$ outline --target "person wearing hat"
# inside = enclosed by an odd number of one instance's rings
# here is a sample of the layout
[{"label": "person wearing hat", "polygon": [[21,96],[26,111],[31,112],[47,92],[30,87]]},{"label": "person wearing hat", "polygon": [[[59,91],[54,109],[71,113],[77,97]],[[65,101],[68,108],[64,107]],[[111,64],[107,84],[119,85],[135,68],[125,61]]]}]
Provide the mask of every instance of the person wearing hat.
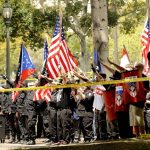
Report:
[{"label": "person wearing hat", "polygon": [[[46,112],[48,113],[45,113],[49,115],[46,115],[46,118],[44,114],[42,117],[43,117],[43,122],[45,122],[45,128],[46,136],[46,140],[43,142],[46,143],[48,145],[52,145],[58,142],[57,133],[57,108],[56,103],[57,99],[58,89],[53,89],[51,92],[51,100],[47,103],[47,107],[45,111]],[[41,78],[46,80],[48,85],[50,86],[52,84],[58,84],[58,82],[55,82],[51,79],[46,76],[41,74],[40,77]],[[48,124],[46,124],[47,121]]]},{"label": "person wearing hat", "polygon": [[[39,99],[35,99],[36,107],[37,108],[36,111],[38,115],[39,117],[40,115],[40,120],[39,118],[38,123],[41,119],[42,121],[38,129],[42,128],[44,130],[44,134],[46,138],[46,140],[42,141],[47,144],[51,144],[55,142],[56,138],[55,129],[53,132],[51,129],[51,124],[53,125],[54,123],[52,122],[53,116],[53,112],[55,111],[51,111],[52,107],[50,109],[50,104],[52,100],[52,96],[53,90],[49,89],[47,90],[51,96],[48,96],[46,99],[45,94],[43,98]],[[42,74],[39,74],[38,78],[38,82],[37,86],[51,86],[52,83],[53,85],[53,80]]]},{"label": "person wearing hat", "polygon": [[[27,114],[28,118],[27,123],[27,135],[25,139],[27,145],[34,145],[36,144],[35,139],[36,141],[36,136],[35,127],[37,120],[36,106],[34,101],[33,100],[33,96],[34,98],[35,91],[31,90],[29,91],[27,91],[26,101],[25,102],[25,106],[27,110]],[[32,84],[28,84],[28,86],[33,87],[37,86],[36,85],[36,83]]]},{"label": "person wearing hat", "polygon": [[[72,104],[70,97],[71,93],[71,89],[70,87],[68,88],[60,88],[58,91],[57,96],[57,100],[56,104],[57,108],[57,128],[58,140],[58,144],[57,142],[58,146],[60,144],[69,144],[71,140],[71,136],[72,122],[72,112],[71,108]],[[68,78],[66,74],[61,74],[62,82],[63,85],[70,84],[71,84],[71,82],[69,78]]]},{"label": "person wearing hat", "polygon": [[[72,95],[74,98],[77,104],[77,109],[76,113],[79,118],[79,127],[81,131],[83,134],[84,139],[84,143],[90,143],[93,139],[93,118],[94,114],[93,111],[93,107],[94,95],[93,90],[90,85],[86,87],[82,87],[76,90],[76,92],[73,92]],[[74,75],[85,82],[91,82],[83,73],[79,73],[76,71],[74,71]]]},{"label": "person wearing hat", "polygon": [[[27,96],[27,91],[20,91],[16,99],[17,113],[18,122],[21,133],[21,139],[20,143],[22,144],[26,144],[27,140],[26,142],[27,130],[27,118],[28,120],[27,112],[27,108],[25,107],[25,103]],[[20,87],[23,88],[23,87],[27,87],[27,81],[25,80],[21,85]]]},{"label": "person wearing hat", "polygon": [[[5,113],[6,119],[6,132],[9,132],[10,130],[10,139],[9,143],[13,143],[12,144],[16,143],[20,141],[20,131],[18,123],[18,119],[16,115],[17,109],[16,102],[12,100],[12,92],[4,92],[2,98],[3,96],[2,101],[2,111],[4,115]],[[7,77],[3,75],[3,79],[7,80],[6,81],[6,85],[3,88],[7,89],[15,87],[14,86],[14,82],[11,81],[6,78]]]},{"label": "person wearing hat", "polygon": [[74,96],[76,103],[77,101],[77,112],[76,112],[79,117],[80,125],[80,130],[82,131],[84,139],[84,142],[87,143],[91,142],[93,138],[93,109],[92,104],[93,106],[94,96],[93,91],[91,87],[87,87],[83,89],[78,89],[76,96],[74,92],[73,98]]}]

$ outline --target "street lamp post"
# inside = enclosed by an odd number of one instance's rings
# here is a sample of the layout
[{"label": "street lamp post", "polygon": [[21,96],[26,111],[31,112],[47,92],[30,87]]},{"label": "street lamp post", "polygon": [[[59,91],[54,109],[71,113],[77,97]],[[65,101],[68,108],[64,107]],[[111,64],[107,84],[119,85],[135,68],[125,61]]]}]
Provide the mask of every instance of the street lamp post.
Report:
[{"label": "street lamp post", "polygon": [[3,16],[6,27],[6,76],[9,80],[10,78],[10,39],[9,32],[9,28],[11,21],[12,13],[12,9],[9,4],[8,1],[9,0],[5,0],[3,7]]}]

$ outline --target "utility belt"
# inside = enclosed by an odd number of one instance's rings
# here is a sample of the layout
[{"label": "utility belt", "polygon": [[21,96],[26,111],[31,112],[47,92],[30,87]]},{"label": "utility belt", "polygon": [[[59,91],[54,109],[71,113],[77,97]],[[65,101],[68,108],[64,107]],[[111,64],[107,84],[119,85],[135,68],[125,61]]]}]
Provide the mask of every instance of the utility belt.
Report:
[{"label": "utility belt", "polygon": [[60,111],[66,109],[70,109],[70,107],[64,107],[56,109]]},{"label": "utility belt", "polygon": [[50,102],[49,107],[57,108],[56,103],[51,103]]}]

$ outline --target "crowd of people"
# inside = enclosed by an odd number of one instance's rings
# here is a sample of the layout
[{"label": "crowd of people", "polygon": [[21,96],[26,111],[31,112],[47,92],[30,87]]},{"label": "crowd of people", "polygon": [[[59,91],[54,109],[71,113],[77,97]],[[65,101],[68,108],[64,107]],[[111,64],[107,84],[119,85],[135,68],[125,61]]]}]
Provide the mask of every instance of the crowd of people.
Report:
[{"label": "crowd of people", "polygon": [[[69,87],[51,89],[51,100],[47,101],[43,99],[37,101],[33,100],[36,90],[26,90],[20,91],[15,101],[12,101],[12,92],[1,92],[0,95],[1,113],[5,115],[6,121],[5,134],[6,138],[10,138],[10,143],[18,143],[30,145],[36,144],[36,138],[43,137],[46,139],[42,142],[51,145],[67,144],[72,143],[79,143],[83,137],[83,143],[89,143],[94,141],[120,139],[138,137],[142,134],[149,133],[150,131],[150,104],[149,81],[144,81],[140,82],[133,82],[125,83],[109,84],[80,87],[73,86]],[[41,74],[38,77],[38,82],[30,82],[24,81],[21,85],[21,87],[33,87],[45,85],[45,81],[49,87],[53,84],[65,85],[70,84],[76,85],[81,82],[97,82],[106,81],[108,78],[106,74],[101,72],[94,65],[90,65],[93,72],[93,79],[91,80],[86,77],[85,74],[74,70],[70,78],[65,74],[61,74],[61,78],[56,82]],[[128,66],[124,69],[108,59],[109,65],[101,62],[106,69],[112,73],[111,80],[118,80],[128,78],[135,78],[145,77],[142,73],[143,69],[143,65],[140,63],[136,63],[134,67]],[[2,87],[7,89],[15,86],[10,81],[6,79],[6,86]],[[110,68],[111,65],[113,65],[117,69]]]}]

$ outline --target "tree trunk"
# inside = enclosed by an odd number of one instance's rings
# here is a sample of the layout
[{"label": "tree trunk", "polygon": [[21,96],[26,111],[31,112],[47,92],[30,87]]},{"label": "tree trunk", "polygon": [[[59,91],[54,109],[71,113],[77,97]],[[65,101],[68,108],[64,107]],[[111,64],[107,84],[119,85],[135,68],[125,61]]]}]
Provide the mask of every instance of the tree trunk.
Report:
[{"label": "tree trunk", "polygon": [[86,72],[90,70],[90,63],[87,52],[86,45],[86,36],[82,36],[82,38],[80,38],[81,53],[80,59],[79,60],[81,69]]},{"label": "tree trunk", "polygon": [[106,0],[91,0],[91,14],[92,18],[93,32],[93,43],[94,49],[98,51],[99,54],[101,59],[105,62],[106,62],[108,55],[108,26],[107,9],[107,5]]},{"label": "tree trunk", "polygon": [[113,56],[114,54],[114,59],[115,63],[119,65],[118,54],[118,35],[117,24],[114,28],[114,52]]}]

